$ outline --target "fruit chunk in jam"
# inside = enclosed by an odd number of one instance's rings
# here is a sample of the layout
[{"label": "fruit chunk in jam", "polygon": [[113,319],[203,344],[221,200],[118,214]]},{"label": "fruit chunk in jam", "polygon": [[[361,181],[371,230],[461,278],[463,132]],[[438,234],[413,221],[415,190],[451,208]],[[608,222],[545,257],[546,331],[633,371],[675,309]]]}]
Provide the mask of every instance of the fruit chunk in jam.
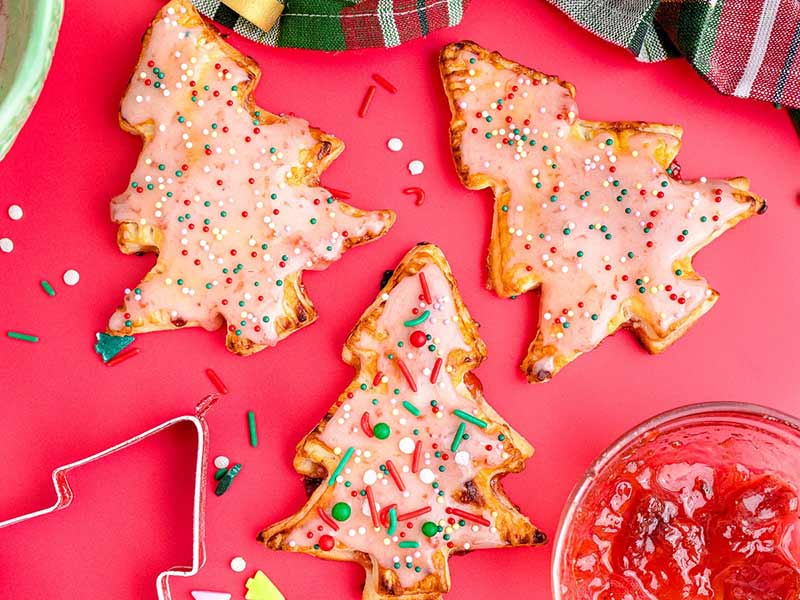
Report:
[{"label": "fruit chunk in jam", "polygon": [[582,541],[573,546],[569,560],[578,593],[569,597],[581,600],[674,600],[701,599],[728,600],[800,600],[800,509],[797,489],[774,473],[754,472],[739,464],[711,465],[700,462],[659,462],[655,459],[651,464],[629,463],[611,479],[610,484],[584,509],[593,512],[582,517],[586,525]]}]

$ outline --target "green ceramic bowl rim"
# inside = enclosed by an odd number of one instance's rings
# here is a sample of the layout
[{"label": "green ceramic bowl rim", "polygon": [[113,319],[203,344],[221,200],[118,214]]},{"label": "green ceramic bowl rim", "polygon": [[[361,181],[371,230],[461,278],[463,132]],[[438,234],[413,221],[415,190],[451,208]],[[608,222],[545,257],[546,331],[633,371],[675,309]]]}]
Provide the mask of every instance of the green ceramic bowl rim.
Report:
[{"label": "green ceramic bowl rim", "polygon": [[[19,112],[23,111],[26,113],[19,123],[20,130],[26,120],[40,92],[51,63],[54,47],[48,51],[48,47],[60,28],[64,8],[53,10],[54,5],[63,5],[63,0],[42,0],[36,2],[30,31],[22,59],[18,65],[10,88],[0,103],[0,136],[11,134],[11,140],[17,135],[18,131],[11,132],[6,130],[14,124]],[[27,99],[31,95],[33,101],[27,106]]]}]

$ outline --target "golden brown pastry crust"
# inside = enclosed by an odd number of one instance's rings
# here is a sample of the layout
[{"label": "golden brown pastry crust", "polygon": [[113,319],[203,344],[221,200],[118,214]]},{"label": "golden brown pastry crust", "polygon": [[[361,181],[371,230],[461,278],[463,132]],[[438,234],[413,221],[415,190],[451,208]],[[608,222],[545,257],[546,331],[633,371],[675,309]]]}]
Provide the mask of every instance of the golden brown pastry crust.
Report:
[{"label": "golden brown pastry crust", "polygon": [[[545,74],[505,58],[496,52],[491,52],[470,40],[446,45],[439,56],[440,73],[452,113],[449,131],[451,151],[459,178],[468,189],[475,190],[491,188],[495,198],[495,207],[487,260],[488,274],[487,287],[503,297],[512,297],[540,287],[541,281],[535,270],[523,276],[503,268],[510,251],[512,235],[505,225],[506,215],[498,209],[511,201],[511,192],[506,183],[487,174],[471,172],[462,157],[462,139],[467,125],[465,112],[456,101],[456,94],[465,90],[464,75],[466,67],[458,55],[468,50],[497,68],[509,70],[519,75],[535,80],[545,79],[563,87],[574,99],[576,90],[574,86],[556,76]],[[718,293],[712,289],[710,294],[688,318],[677,321],[667,332],[658,331],[654,324],[642,316],[646,312],[637,308],[637,298],[622,304],[618,314],[610,322],[608,335],[620,328],[630,328],[649,353],[660,353],[685,333],[718,300]],[[683,130],[681,126],[637,121],[591,121],[578,118],[572,127],[571,134],[589,140],[595,131],[614,132],[621,148],[626,148],[628,138],[636,133],[647,132],[660,136],[660,144],[654,153],[657,163],[665,169],[673,164],[680,148]],[[749,205],[747,211],[721,224],[720,228],[702,244],[689,249],[683,259],[675,263],[674,268],[682,268],[685,278],[698,278],[691,262],[696,252],[742,220],[766,211],[767,205],[764,199],[749,190],[749,180],[744,177],[736,177],[726,181],[734,190],[735,200]],[[543,344],[541,330],[539,330],[521,366],[529,382],[538,383],[549,381],[561,368],[582,354],[578,351],[568,356],[561,355],[555,358],[554,368],[545,373],[538,371],[534,365],[544,356],[555,355],[554,349]]]},{"label": "golden brown pastry crust", "polygon": [[[372,380],[378,369],[376,355],[358,345],[365,332],[371,336],[380,335],[378,323],[387,302],[379,296],[362,316],[349,335],[341,357],[358,373],[367,375],[352,382],[316,428],[298,444],[293,466],[298,473],[309,480],[321,482],[311,494],[306,504],[294,515],[263,530],[257,539],[273,550],[299,551],[333,560],[356,562],[366,570],[366,581],[363,594],[364,600],[440,600],[450,586],[447,558],[451,553],[445,546],[433,556],[437,569],[412,587],[403,587],[392,569],[383,569],[371,555],[338,545],[328,552],[294,548],[289,545],[289,533],[310,518],[332,488],[324,484],[341,459],[321,438],[321,434],[340,406],[358,389],[360,379]],[[382,290],[387,295],[402,280],[415,275],[428,264],[434,264],[443,272],[450,286],[454,308],[459,318],[459,329],[470,349],[451,351],[442,370],[471,400],[492,424],[496,432],[505,435],[509,457],[498,469],[483,469],[474,480],[474,487],[461,491],[459,501],[490,511],[497,511],[498,517],[494,524],[501,539],[510,547],[545,544],[546,536],[520,513],[504,491],[501,480],[507,473],[521,472],[534,451],[528,442],[505,422],[484,399],[480,380],[471,372],[486,358],[486,348],[477,331],[477,325],[466,308],[446,259],[440,249],[432,244],[419,244],[406,255]]]}]

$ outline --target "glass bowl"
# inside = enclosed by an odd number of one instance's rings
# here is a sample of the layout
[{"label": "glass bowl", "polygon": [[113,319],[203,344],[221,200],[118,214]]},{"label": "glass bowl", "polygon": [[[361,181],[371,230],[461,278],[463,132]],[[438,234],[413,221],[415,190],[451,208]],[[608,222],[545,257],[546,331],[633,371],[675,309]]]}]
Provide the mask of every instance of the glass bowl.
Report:
[{"label": "glass bowl", "polygon": [[28,117],[39,95],[51,63],[63,14],[63,0],[0,0],[0,17],[5,28],[0,26],[0,121],[0,161],[5,156]]},{"label": "glass bowl", "polygon": [[684,464],[699,464],[744,465],[756,472],[765,472],[777,475],[797,489],[800,485],[800,420],[772,409],[752,404],[720,402],[690,405],[663,413],[630,430],[603,452],[587,471],[570,496],[563,512],[554,545],[551,577],[554,600],[591,600],[592,592],[581,593],[576,564],[578,546],[585,541],[597,514],[608,500],[612,478],[622,473],[623,466],[632,474],[636,465],[647,464],[648,458],[656,463],[678,461]]}]

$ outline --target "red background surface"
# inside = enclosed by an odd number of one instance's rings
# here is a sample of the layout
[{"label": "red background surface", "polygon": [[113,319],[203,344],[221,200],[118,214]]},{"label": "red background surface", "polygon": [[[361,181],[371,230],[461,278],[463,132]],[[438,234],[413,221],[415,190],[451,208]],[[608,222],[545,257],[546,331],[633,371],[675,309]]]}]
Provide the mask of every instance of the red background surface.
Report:
[{"label": "red background surface", "polygon": [[[552,537],[566,496],[587,465],[612,439],[647,416],[684,403],[712,400],[754,401],[797,413],[798,268],[796,263],[800,146],[785,114],[769,105],[719,96],[682,60],[648,66],[583,31],[541,0],[474,0],[461,26],[394,49],[334,54],[264,48],[234,36],[230,41],[261,63],[264,73],[257,100],[272,112],[295,111],[349,144],[322,182],[353,193],[353,203],[364,208],[392,207],[398,214],[397,226],[381,241],[351,252],[326,272],[307,274],[306,284],[322,318],[273,349],[244,359],[225,351],[222,334],[193,330],[139,336],[140,355],[114,368],[105,368],[93,352],[93,337],[119,302],[125,287],[134,285],[154,261],[153,256],[126,257],[117,250],[107,202],[126,185],[141,142],[117,129],[117,106],[139,51],[139,39],[160,3],[68,2],[55,62],[40,100],[11,153],[0,165],[0,233],[17,243],[13,254],[0,254],[0,327],[39,334],[39,345],[0,339],[0,378],[2,393],[0,520],[50,505],[54,496],[48,473],[55,467],[91,454],[176,415],[191,412],[198,398],[213,390],[203,371],[211,365],[232,390],[210,413],[211,457],[224,453],[245,466],[226,496],[208,498],[208,562],[196,578],[172,586],[177,599],[189,598],[189,589],[211,589],[243,596],[245,576],[261,567],[291,599],[359,599],[361,567],[265,550],[254,541],[257,530],[299,508],[305,492],[290,467],[295,443],[318,421],[352,376],[339,357],[345,335],[376,294],[380,277],[417,240],[435,241],[444,249],[489,349],[489,360],[478,370],[489,401],[538,449],[524,473],[505,479],[510,496]],[[685,145],[679,157],[684,177],[750,175],[754,189],[770,200],[769,213],[744,223],[700,253],[696,266],[723,295],[718,305],[661,357],[651,357],[626,333],[616,336],[542,386],[526,385],[518,366],[536,325],[535,294],[509,302],[486,292],[484,262],[491,213],[489,192],[469,192],[458,183],[447,148],[448,111],[437,73],[437,53],[445,43],[468,37],[519,61],[575,82],[584,118],[680,122],[685,128]],[[190,561],[190,507],[194,444],[188,429],[179,429],[75,473],[76,502],[68,511],[0,531],[0,593],[7,598],[77,597],[155,598],[154,578],[163,568]],[[550,547],[478,552],[451,560],[453,588],[447,599],[549,598]],[[394,97],[379,89],[366,120],[355,114],[375,70],[401,88]],[[257,450],[248,446],[245,412],[256,410],[262,443]],[[427,202],[419,208],[400,190],[413,184],[426,188]],[[67,267],[81,271],[80,285],[68,289],[60,279]],[[416,157],[426,162],[425,174],[411,178],[405,164]],[[248,559],[247,573],[234,574],[227,564],[237,554]],[[24,219],[13,223],[4,212],[12,202],[24,206]],[[389,153],[384,142],[394,135],[406,141],[402,153]],[[51,299],[38,286],[46,277],[59,292]]]}]

